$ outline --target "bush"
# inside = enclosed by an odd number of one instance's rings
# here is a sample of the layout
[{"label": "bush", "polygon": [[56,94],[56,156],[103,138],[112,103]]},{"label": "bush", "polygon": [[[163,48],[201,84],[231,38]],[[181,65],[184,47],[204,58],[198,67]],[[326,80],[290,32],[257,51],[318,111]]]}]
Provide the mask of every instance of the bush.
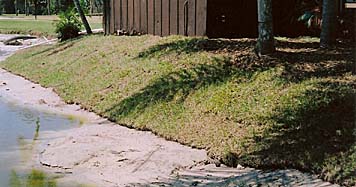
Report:
[{"label": "bush", "polygon": [[59,21],[55,23],[55,31],[58,35],[58,38],[62,41],[77,37],[79,36],[79,33],[82,27],[82,24],[75,10],[74,9],[70,9],[66,11],[59,14],[59,15],[60,20]]}]

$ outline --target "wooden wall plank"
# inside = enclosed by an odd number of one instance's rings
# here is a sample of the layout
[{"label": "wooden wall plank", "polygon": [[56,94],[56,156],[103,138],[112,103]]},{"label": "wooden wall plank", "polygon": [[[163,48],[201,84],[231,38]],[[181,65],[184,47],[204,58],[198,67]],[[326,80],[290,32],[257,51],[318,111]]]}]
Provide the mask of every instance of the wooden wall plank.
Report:
[{"label": "wooden wall plank", "polygon": [[149,0],[141,0],[141,21],[140,28],[141,28],[140,32],[144,34],[147,34],[148,32],[148,24],[147,26],[148,20],[148,16],[147,1]]},{"label": "wooden wall plank", "polygon": [[134,0],[128,0],[128,29],[130,33],[134,28],[134,21],[135,17],[134,8]]},{"label": "wooden wall plank", "polygon": [[207,21],[207,0],[198,0],[196,6],[197,6],[196,9],[197,13],[196,14],[196,35],[200,36],[204,36],[206,35]]},{"label": "wooden wall plank", "polygon": [[155,0],[148,0],[148,33],[151,34],[155,34]]},{"label": "wooden wall plank", "polygon": [[187,0],[177,0],[179,1],[178,5],[179,3],[178,17],[179,15],[179,21],[178,25],[179,25],[178,29],[179,33],[177,34],[181,35],[185,35],[185,29],[186,25],[185,21],[186,23],[185,17],[187,14],[184,9],[185,9],[185,1]]},{"label": "wooden wall plank", "polygon": [[145,34],[147,33],[161,36],[176,35],[176,34],[193,36],[197,35],[202,36],[206,35],[207,31],[207,6],[208,0],[110,0],[110,7],[113,9],[109,12],[113,15],[109,19],[110,25],[110,32],[112,33],[121,30],[131,33],[135,31]]},{"label": "wooden wall plank", "polygon": [[113,0],[114,2],[114,8],[115,24],[115,31],[120,30],[121,30],[121,18],[122,20],[121,9],[122,9],[121,2],[123,0]]},{"label": "wooden wall plank", "polygon": [[122,0],[122,21],[121,19],[122,23],[122,28],[121,30],[127,31],[128,29],[128,0]]},{"label": "wooden wall plank", "polygon": [[170,33],[170,0],[162,0],[162,36],[168,36]]},{"label": "wooden wall plank", "polygon": [[110,12],[108,10],[110,7],[110,1],[104,1],[103,19],[104,27],[105,34],[110,34],[110,22],[109,24],[110,16]]},{"label": "wooden wall plank", "polygon": [[110,11],[109,9],[110,13],[110,34],[114,34],[115,32],[115,18],[114,14],[115,10],[114,4],[114,0],[111,0],[110,3]]},{"label": "wooden wall plank", "polygon": [[188,3],[188,35],[191,36],[195,36],[196,32],[196,0],[189,0]]},{"label": "wooden wall plank", "polygon": [[178,33],[178,9],[179,3],[178,5],[179,1],[177,0],[170,0],[170,16],[169,14],[170,20],[170,34],[173,35],[177,35]]},{"label": "wooden wall plank", "polygon": [[141,0],[134,0],[134,28],[136,32],[140,32],[141,28],[140,29],[141,15]]},{"label": "wooden wall plank", "polygon": [[162,0],[155,0],[155,33],[153,34],[157,35],[162,36]]}]

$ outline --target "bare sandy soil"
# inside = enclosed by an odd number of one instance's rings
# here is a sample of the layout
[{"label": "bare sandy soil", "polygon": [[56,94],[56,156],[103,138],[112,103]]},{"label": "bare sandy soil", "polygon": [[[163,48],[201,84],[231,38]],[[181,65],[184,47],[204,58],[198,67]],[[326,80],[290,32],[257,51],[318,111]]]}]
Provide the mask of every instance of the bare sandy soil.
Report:
[{"label": "bare sandy soil", "polygon": [[[120,126],[100,117],[93,113],[82,110],[79,105],[66,105],[51,88],[44,88],[21,77],[0,69],[0,96],[16,102],[21,105],[60,114],[75,116],[83,120],[84,124],[79,128],[57,132],[48,132],[42,135],[40,143],[34,157],[34,165],[51,173],[62,173],[65,177],[59,180],[63,182],[71,181],[105,187],[110,186],[338,186],[319,180],[316,176],[293,170],[263,171],[239,166],[238,168],[218,167],[213,164],[209,164],[206,151],[193,149],[174,142],[170,142],[156,136],[149,132],[142,132]],[[6,51],[6,47],[0,45],[0,51]]]}]

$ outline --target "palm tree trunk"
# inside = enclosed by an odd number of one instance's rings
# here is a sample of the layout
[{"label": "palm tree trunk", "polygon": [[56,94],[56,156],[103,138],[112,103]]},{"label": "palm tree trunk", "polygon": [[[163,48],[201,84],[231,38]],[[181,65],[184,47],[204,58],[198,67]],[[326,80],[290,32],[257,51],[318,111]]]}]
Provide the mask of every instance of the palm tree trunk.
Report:
[{"label": "palm tree trunk", "polygon": [[15,13],[17,17],[19,12],[18,9],[18,0],[15,0]]},{"label": "palm tree trunk", "polygon": [[34,3],[34,12],[35,20],[37,20],[37,12],[38,4],[38,0],[35,0]]},{"label": "palm tree trunk", "polygon": [[87,34],[92,34],[92,31],[88,22],[82,9],[80,5],[80,4],[79,0],[74,0],[74,3],[78,12],[80,16],[84,26],[86,30]]},{"label": "palm tree trunk", "polygon": [[47,14],[50,15],[51,15],[51,10],[50,9],[51,5],[51,1],[49,0],[47,0]]},{"label": "palm tree trunk", "polygon": [[29,16],[28,5],[28,0],[25,0],[24,4],[25,2],[25,15],[28,16]]},{"label": "palm tree trunk", "polygon": [[256,48],[256,53],[264,55],[265,54],[270,54],[274,52],[275,51],[274,40],[273,27],[272,6],[272,0],[257,0],[258,2],[258,24],[259,36]]},{"label": "palm tree trunk", "polygon": [[322,31],[320,37],[320,47],[323,48],[329,48],[333,46],[336,42],[336,37],[337,17],[337,1],[333,0],[324,0],[323,3],[322,23]]}]

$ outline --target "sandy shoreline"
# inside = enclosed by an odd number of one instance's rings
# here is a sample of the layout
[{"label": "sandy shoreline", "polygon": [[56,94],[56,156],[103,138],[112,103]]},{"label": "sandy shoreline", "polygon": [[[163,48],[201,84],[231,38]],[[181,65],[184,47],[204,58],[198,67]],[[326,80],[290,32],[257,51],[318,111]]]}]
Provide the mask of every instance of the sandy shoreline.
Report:
[{"label": "sandy shoreline", "polygon": [[65,177],[62,180],[102,186],[229,186],[259,185],[266,186],[337,186],[320,180],[315,176],[303,173],[296,170],[282,170],[266,172],[248,168],[238,167],[240,168],[217,167],[213,164],[207,164],[207,151],[193,149],[174,142],[170,142],[156,136],[149,132],[138,131],[117,125],[102,118],[93,113],[82,110],[79,105],[66,105],[51,88],[44,88],[21,77],[0,69],[0,96],[24,106],[66,115],[74,116],[83,119],[85,123],[82,127],[58,132],[47,133],[42,137],[43,141],[34,156],[36,165],[49,172],[65,173]]}]

